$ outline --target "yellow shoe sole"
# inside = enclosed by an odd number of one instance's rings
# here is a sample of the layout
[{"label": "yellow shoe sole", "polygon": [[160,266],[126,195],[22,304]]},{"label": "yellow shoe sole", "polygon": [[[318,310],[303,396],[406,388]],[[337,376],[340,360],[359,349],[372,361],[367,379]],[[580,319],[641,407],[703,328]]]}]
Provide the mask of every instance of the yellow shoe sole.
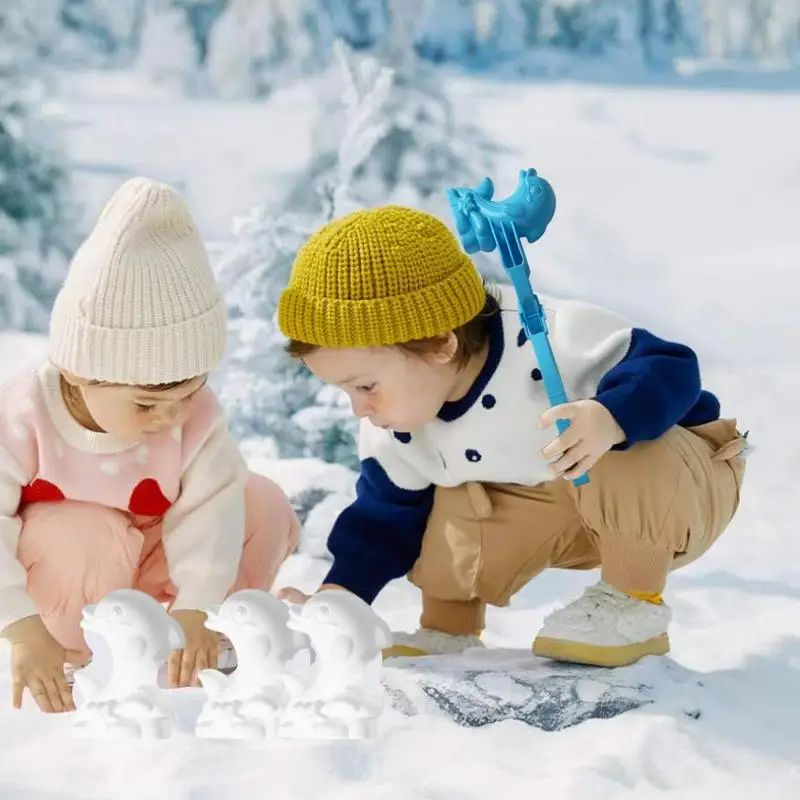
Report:
[{"label": "yellow shoe sole", "polygon": [[397,657],[413,657],[426,656],[429,654],[420,649],[404,645],[394,645],[382,650],[382,659],[385,660],[388,658]]},{"label": "yellow shoe sole", "polygon": [[643,642],[623,646],[607,647],[545,637],[537,637],[533,644],[533,652],[536,656],[567,662],[602,667],[616,667],[630,665],[647,656],[663,656],[670,652],[670,644],[668,634],[664,634]]}]

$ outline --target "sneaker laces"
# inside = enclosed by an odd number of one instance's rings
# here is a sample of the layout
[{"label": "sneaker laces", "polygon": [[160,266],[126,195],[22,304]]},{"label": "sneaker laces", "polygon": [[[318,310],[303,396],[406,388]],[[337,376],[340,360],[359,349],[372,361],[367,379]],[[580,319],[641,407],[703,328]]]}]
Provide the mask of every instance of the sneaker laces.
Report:
[{"label": "sneaker laces", "polygon": [[586,588],[583,595],[562,608],[555,610],[545,618],[545,623],[553,621],[568,623],[581,620],[606,617],[610,611],[618,611],[630,606],[635,600],[619,592],[609,585],[601,582]]}]

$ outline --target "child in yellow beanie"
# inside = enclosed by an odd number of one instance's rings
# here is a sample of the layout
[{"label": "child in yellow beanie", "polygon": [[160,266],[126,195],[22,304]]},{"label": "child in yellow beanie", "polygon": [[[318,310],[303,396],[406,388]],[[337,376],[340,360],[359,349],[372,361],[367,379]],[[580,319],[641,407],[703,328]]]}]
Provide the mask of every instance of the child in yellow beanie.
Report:
[{"label": "child in yellow beanie", "polygon": [[48,362],[34,372],[17,377],[0,388],[0,630],[11,646],[14,705],[19,709],[26,686],[44,711],[57,712],[74,708],[66,672],[90,658],[80,625],[82,610],[115,589],[136,588],[164,603],[185,631],[185,647],[171,654],[168,676],[173,687],[191,685],[202,668],[221,666],[218,657],[233,655],[205,625],[205,610],[221,603],[229,593],[246,588],[269,589],[280,565],[297,544],[299,524],[285,495],[274,483],[248,473],[243,457],[229,435],[224,415],[206,380],[222,359],[226,343],[226,309],[214,280],[205,249],[186,205],[171,188],[142,177],[126,181],[109,200],[95,227],[77,253],[52,311]]},{"label": "child in yellow beanie", "polygon": [[[339,515],[328,542],[334,561],[323,586],[346,588],[371,603],[387,582],[405,575],[422,591],[423,607],[419,631],[397,637],[387,655],[439,654],[480,646],[486,605],[505,606],[526,583],[547,568],[601,569],[601,580],[580,597],[548,617],[533,644],[537,655],[609,667],[668,652],[670,611],[661,596],[669,572],[702,556],[724,530],[737,509],[744,470],[744,441],[733,419],[721,419],[716,397],[702,388],[696,355],[688,347],[663,340],[605,310],[584,303],[540,297],[547,314],[552,346],[571,402],[551,410],[534,353],[521,328],[513,289],[489,290],[446,226],[427,214],[397,206],[357,212],[329,224],[310,239],[296,258],[289,284],[280,299],[278,320],[292,356],[302,359],[318,377],[347,391],[360,422],[360,468],[356,501]],[[589,469],[591,482],[577,488],[569,481]],[[555,419],[568,418],[571,426],[558,437]],[[283,596],[302,603],[306,596],[290,587]]]}]

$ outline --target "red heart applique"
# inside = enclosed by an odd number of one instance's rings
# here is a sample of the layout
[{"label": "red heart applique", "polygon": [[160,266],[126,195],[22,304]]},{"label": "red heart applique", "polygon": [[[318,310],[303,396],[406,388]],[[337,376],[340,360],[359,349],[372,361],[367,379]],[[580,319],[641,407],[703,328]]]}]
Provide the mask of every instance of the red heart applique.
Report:
[{"label": "red heart applique", "polygon": [[55,485],[44,479],[37,478],[32,482],[22,488],[21,497],[21,505],[26,506],[33,503],[44,502],[57,502],[65,500],[65,496],[61,490]]},{"label": "red heart applique", "polygon": [[136,515],[161,517],[171,507],[171,503],[163,494],[157,481],[151,477],[143,480],[136,486],[131,494],[128,507],[130,512]]}]

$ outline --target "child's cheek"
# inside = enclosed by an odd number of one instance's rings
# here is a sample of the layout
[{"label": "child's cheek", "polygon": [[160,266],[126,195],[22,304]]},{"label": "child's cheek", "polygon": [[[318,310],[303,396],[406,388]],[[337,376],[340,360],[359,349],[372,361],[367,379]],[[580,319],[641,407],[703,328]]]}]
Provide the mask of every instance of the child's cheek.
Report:
[{"label": "child's cheek", "polygon": [[121,423],[127,426],[129,430],[134,431],[142,430],[148,427],[150,422],[149,415],[147,414],[134,411],[134,412],[128,415],[127,419],[120,420]]},{"label": "child's cheek", "polygon": [[117,426],[128,435],[135,435],[148,428],[151,423],[150,415],[135,409],[124,414],[120,414],[116,421]]},{"label": "child's cheek", "polygon": [[395,401],[395,395],[382,391],[373,393],[370,398],[370,405],[374,413],[379,416],[390,414],[398,405]]}]

